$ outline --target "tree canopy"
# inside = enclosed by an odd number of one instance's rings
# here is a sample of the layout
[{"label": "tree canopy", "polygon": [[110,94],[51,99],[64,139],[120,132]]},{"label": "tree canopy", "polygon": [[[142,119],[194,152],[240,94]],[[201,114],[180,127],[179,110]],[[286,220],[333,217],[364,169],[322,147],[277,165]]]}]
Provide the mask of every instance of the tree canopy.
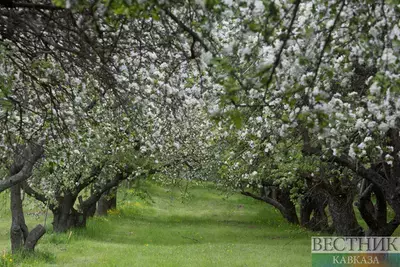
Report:
[{"label": "tree canopy", "polygon": [[[183,179],[212,181],[223,187],[263,201],[277,208],[288,221],[320,230],[329,229],[326,211],[327,205],[333,221],[332,229],[342,235],[391,235],[400,223],[400,82],[399,71],[400,11],[398,1],[334,1],[240,0],[134,1],[104,0],[86,1],[60,0],[26,1],[14,0],[0,4],[0,126],[1,192],[20,183],[26,192],[51,207],[56,219],[65,222],[56,229],[62,231],[85,222],[90,208],[107,192],[127,179],[140,179],[154,175],[163,180]],[[361,229],[354,214],[353,202],[357,198],[358,208],[369,229]],[[296,211],[296,203],[302,207],[299,221]],[[387,218],[388,206],[393,213]]]}]

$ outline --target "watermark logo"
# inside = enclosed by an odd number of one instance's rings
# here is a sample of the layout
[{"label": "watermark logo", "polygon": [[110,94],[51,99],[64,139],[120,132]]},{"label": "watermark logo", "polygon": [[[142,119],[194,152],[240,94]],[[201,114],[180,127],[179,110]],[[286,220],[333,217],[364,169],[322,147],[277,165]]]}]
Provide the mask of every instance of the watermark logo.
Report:
[{"label": "watermark logo", "polygon": [[312,267],[324,267],[333,266],[337,267],[348,266],[369,266],[396,267],[400,266],[400,237],[330,237],[312,237],[311,241],[312,263]]}]

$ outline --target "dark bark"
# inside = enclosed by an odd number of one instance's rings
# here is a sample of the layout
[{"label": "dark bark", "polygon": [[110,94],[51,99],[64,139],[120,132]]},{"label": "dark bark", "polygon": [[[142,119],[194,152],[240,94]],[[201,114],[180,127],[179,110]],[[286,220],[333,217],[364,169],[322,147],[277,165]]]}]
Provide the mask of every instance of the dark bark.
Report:
[{"label": "dark bark", "polygon": [[22,150],[23,152],[15,157],[14,161],[10,168],[10,177],[14,177],[19,175],[24,176],[28,176],[21,180],[17,179],[10,183],[20,182],[13,185],[10,190],[11,201],[10,204],[12,219],[10,234],[12,253],[14,253],[24,248],[28,250],[33,251],[38,241],[45,233],[45,228],[41,229],[39,225],[30,233],[25,222],[21,192],[22,187],[21,183],[31,176],[33,166],[43,153],[43,149],[41,147],[33,146],[28,146]]},{"label": "dark bark", "polygon": [[109,201],[110,205],[110,209],[116,209],[117,207],[117,195],[118,189],[117,187],[111,190],[111,192],[112,196],[111,194]]},{"label": "dark bark", "polygon": [[79,228],[84,227],[86,226],[86,222],[87,216],[85,216],[85,214],[79,212],[74,209],[72,209],[68,214],[62,213],[59,209],[51,211],[53,212],[53,230],[58,233],[66,232],[67,231],[72,228]]},{"label": "dark bark", "polygon": [[[366,233],[369,235],[391,235],[400,224],[400,190],[399,186],[400,170],[400,160],[399,156],[400,148],[400,144],[399,131],[391,129],[387,132],[388,141],[387,145],[391,146],[394,148],[392,153],[389,154],[393,157],[393,162],[391,166],[384,162],[378,165],[373,165],[368,168],[344,156],[334,159],[334,161],[347,167],[368,181],[372,186],[371,190],[377,198],[377,203],[373,208],[369,195],[365,193],[364,199],[360,199],[360,211],[369,228]],[[395,213],[395,217],[390,222],[386,222],[387,213],[386,215],[387,204],[389,204]],[[385,154],[381,156],[384,158]]]},{"label": "dark bark", "polygon": [[14,253],[19,250],[23,248],[25,241],[27,238],[29,233],[28,228],[25,222],[22,204],[21,193],[21,188],[19,184],[12,186],[11,189],[11,205],[12,221],[10,233],[11,237],[11,244],[12,252]]},{"label": "dark bark", "polygon": [[[56,204],[49,203],[46,197],[42,194],[36,191],[27,184],[24,184],[25,189],[28,194],[40,201],[49,207],[53,214],[53,228],[55,232],[65,232],[71,228],[80,227],[85,227],[86,225],[87,218],[94,215],[96,204],[103,194],[113,188],[117,187],[121,181],[127,179],[134,169],[132,167],[128,166],[113,178],[95,190],[92,191],[90,197],[84,200],[79,196],[79,210],[75,209],[74,206],[80,192],[82,190],[94,182],[94,177],[101,171],[101,167],[93,167],[91,176],[83,183],[73,190],[66,190],[62,192],[56,192]],[[111,208],[116,208],[116,199],[111,202]],[[153,173],[156,171],[151,169],[148,173]]]},{"label": "dark bark", "polygon": [[107,211],[109,210],[108,206],[108,202],[105,196],[102,196],[99,200],[97,204],[97,215],[100,216],[107,216]]},{"label": "dark bark", "polygon": [[28,179],[32,174],[33,167],[36,163],[42,156],[44,152],[43,147],[35,144],[31,144],[21,149],[21,153],[17,153],[13,166],[14,170],[16,170],[9,174],[11,175],[4,180],[0,180],[0,192],[1,192],[19,183]]},{"label": "dark bark", "polygon": [[77,195],[68,190],[64,191],[61,196],[56,197],[56,204],[49,203],[46,197],[42,194],[36,191],[27,184],[24,184],[24,189],[27,194],[35,198],[40,201],[44,204],[47,205],[53,214],[53,230],[58,233],[65,232],[71,228],[78,227],[86,227],[86,219],[88,215],[82,212],[77,211],[74,207]]},{"label": "dark bark", "polygon": [[[358,208],[362,217],[368,226],[368,230],[366,232],[366,236],[391,236],[396,229],[399,224],[395,219],[387,223],[387,204],[383,192],[376,186],[370,183],[366,188],[362,188],[362,192],[360,196],[358,204]],[[371,199],[372,195],[375,195],[376,202],[374,205]],[[368,183],[366,180],[363,184]]]},{"label": "dark bark", "polygon": [[302,199],[300,205],[300,222],[302,226],[307,228],[313,231],[331,231],[328,223],[328,217],[325,210],[328,205],[328,199],[327,195],[322,192],[316,192],[316,190],[311,190],[305,194]]},{"label": "dark bark", "polygon": [[116,209],[117,201],[117,188],[114,188],[110,190],[102,195],[99,200],[97,204],[97,215],[102,216],[107,216],[107,211],[112,209]]},{"label": "dark bark", "polygon": [[295,206],[291,199],[290,198],[290,191],[288,190],[283,190],[279,189],[277,192],[277,200],[284,206],[285,210],[286,211],[282,214],[287,221],[293,224],[299,224],[299,220],[297,215]]},{"label": "dark bark", "polygon": [[87,209],[87,218],[94,217],[94,216],[96,213],[97,209],[96,205],[93,205]]},{"label": "dark bark", "polygon": [[[97,165],[92,167],[91,174],[73,190],[66,190],[63,192],[56,192],[55,196],[56,200],[56,204],[51,203],[44,194],[41,193],[30,187],[28,183],[24,182],[23,185],[25,192],[32,197],[40,201],[52,211],[53,215],[53,228],[55,232],[64,232],[73,227],[84,227],[86,224],[86,218],[94,215],[96,209],[96,205],[88,205],[86,210],[77,211],[74,207],[77,197],[81,191],[94,182],[102,170],[103,165]],[[79,173],[77,180],[81,179],[81,175]],[[81,198],[79,202],[82,202]]]},{"label": "dark bark", "polygon": [[[340,166],[351,170],[360,177],[365,179],[380,191],[383,196],[379,205],[383,207],[385,201],[392,208],[395,214],[394,218],[389,222],[385,224],[382,220],[385,212],[379,207],[372,207],[368,195],[365,196],[359,206],[363,218],[370,228],[366,233],[370,235],[388,235],[394,232],[400,224],[400,142],[398,126],[397,129],[390,129],[387,133],[384,145],[393,147],[393,151],[386,154],[382,154],[382,163],[375,165],[371,162],[371,167],[362,164],[351,158],[345,154],[339,156],[331,155],[323,158]],[[320,148],[312,146],[307,129],[302,129],[303,139],[303,153],[306,155],[321,155],[322,153]],[[386,155],[390,155],[393,159],[392,164],[388,165],[384,159]],[[376,215],[376,209],[381,209]],[[399,126],[399,120],[395,123]],[[377,215],[380,216],[379,221]]]},{"label": "dark bark", "polygon": [[81,201],[80,206],[81,210],[85,212],[91,207],[97,203],[103,194],[107,192],[111,189],[118,186],[120,182],[127,179],[132,171],[133,170],[128,170],[126,173],[122,172],[121,173],[117,173],[114,178],[93,192],[92,192],[91,196],[84,201]]},{"label": "dark bark", "polygon": [[[320,174],[318,175],[310,176],[306,174],[303,174],[308,188],[315,192],[316,196],[320,194],[316,201],[315,205],[320,204],[320,216],[324,216],[325,212],[326,202],[327,201],[329,212],[332,219],[332,227],[328,227],[328,231],[334,230],[337,235],[346,236],[359,236],[364,234],[362,227],[358,223],[353,206],[353,202],[356,192],[355,187],[355,183],[351,175],[348,175],[345,170],[341,169],[334,165],[328,165],[326,169],[320,169]],[[331,172],[334,167],[340,174],[341,178],[339,179],[336,173]],[[303,220],[308,223],[307,219]],[[307,213],[303,215],[306,217]]]},{"label": "dark bark", "polygon": [[93,211],[93,207],[105,192],[107,192],[111,189],[118,186],[119,183],[124,180],[127,179],[128,175],[122,172],[117,174],[114,178],[96,190],[93,191],[90,197],[85,200],[81,198],[79,200],[79,211],[74,208],[74,205],[77,198],[78,193],[73,193],[70,191],[65,191],[62,197],[57,198],[57,205],[52,210],[54,216],[53,219],[53,228],[55,232],[64,232],[71,228],[80,227],[85,227],[87,219],[89,215]]},{"label": "dark bark", "polygon": [[[87,210],[86,214],[87,212],[87,217],[90,218],[88,217],[93,217],[96,213],[97,209],[97,205],[96,204],[92,204],[94,205],[88,206]],[[79,198],[79,202],[82,203],[83,203],[83,199],[81,198]],[[91,190],[91,196],[94,193],[93,188]]]},{"label": "dark bark", "polygon": [[36,245],[38,241],[45,233],[46,232],[45,227],[39,224],[33,229],[32,229],[27,238],[25,242],[24,249],[27,251],[34,251]]},{"label": "dark bark", "polygon": [[28,228],[25,222],[22,203],[21,192],[21,187],[19,183],[11,188],[11,202],[12,222],[10,234],[11,236],[11,242],[12,254],[23,249],[27,251],[34,251],[36,245],[40,238],[44,235],[46,231],[44,227],[40,224],[36,226],[33,230],[29,232]]},{"label": "dark bark", "polygon": [[65,232],[71,228],[80,227],[86,227],[86,214],[77,211],[74,207],[75,202],[77,198],[77,196],[69,191],[65,191],[63,196],[60,196],[57,200],[57,206],[52,209],[53,217],[53,230],[56,232]]},{"label": "dark bark", "polygon": [[348,194],[342,193],[344,194],[329,195],[329,209],[332,219],[333,226],[337,235],[344,236],[361,236],[365,234],[361,226],[358,224],[353,207],[353,200],[354,196],[352,194]]},{"label": "dark bark", "polygon": [[[329,210],[332,220],[332,224],[336,235],[345,236],[360,236],[364,235],[364,230],[359,224],[355,215],[353,202],[356,194],[356,185],[351,175],[348,175],[344,169],[338,169],[341,173],[341,178],[339,179],[336,175],[330,178],[328,183],[322,180],[321,184],[328,196],[328,204]],[[332,175],[329,171],[327,175]]]}]

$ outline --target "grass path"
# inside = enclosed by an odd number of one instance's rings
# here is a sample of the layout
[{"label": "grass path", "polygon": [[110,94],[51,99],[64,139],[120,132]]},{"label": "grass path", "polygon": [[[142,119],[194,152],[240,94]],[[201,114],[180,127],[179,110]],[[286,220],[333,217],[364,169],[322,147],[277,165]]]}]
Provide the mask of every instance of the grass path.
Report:
[{"label": "grass path", "polygon": [[[262,203],[240,195],[235,195],[226,199],[217,191],[211,188],[197,187],[190,190],[191,198],[182,203],[179,190],[167,190],[153,185],[149,187],[154,203],[147,203],[126,193],[119,205],[120,209],[104,218],[95,218],[89,221],[87,228],[57,235],[52,233],[46,234],[37,247],[38,256],[23,259],[16,257],[10,265],[28,266],[152,266],[259,266],[311,266],[310,243],[311,234],[298,227],[289,225],[283,221],[277,211]],[[0,218],[0,251],[9,251],[9,216]],[[27,216],[30,228],[36,223],[42,222],[43,217],[35,218]]]}]

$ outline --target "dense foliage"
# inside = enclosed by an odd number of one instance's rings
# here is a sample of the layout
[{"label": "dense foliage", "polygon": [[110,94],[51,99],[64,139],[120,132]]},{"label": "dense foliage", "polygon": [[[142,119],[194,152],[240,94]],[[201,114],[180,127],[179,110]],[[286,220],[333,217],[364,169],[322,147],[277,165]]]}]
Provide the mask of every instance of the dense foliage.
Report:
[{"label": "dense foliage", "polygon": [[[5,177],[0,183],[0,190],[22,186],[26,192],[49,206],[54,215],[54,228],[60,231],[83,225],[98,201],[124,180],[140,179],[151,176],[166,181],[180,178],[212,181],[223,187],[263,201],[276,207],[288,221],[300,224],[313,230],[332,230],[341,235],[391,235],[400,223],[400,141],[399,52],[400,30],[398,24],[400,13],[397,1],[312,1],[262,0],[130,1],[8,1],[1,5],[0,89],[0,174]],[[353,204],[356,198],[358,208],[369,229],[362,229],[356,220]],[[332,225],[328,225],[327,210],[332,218]],[[394,215],[388,216],[389,206]]]}]

